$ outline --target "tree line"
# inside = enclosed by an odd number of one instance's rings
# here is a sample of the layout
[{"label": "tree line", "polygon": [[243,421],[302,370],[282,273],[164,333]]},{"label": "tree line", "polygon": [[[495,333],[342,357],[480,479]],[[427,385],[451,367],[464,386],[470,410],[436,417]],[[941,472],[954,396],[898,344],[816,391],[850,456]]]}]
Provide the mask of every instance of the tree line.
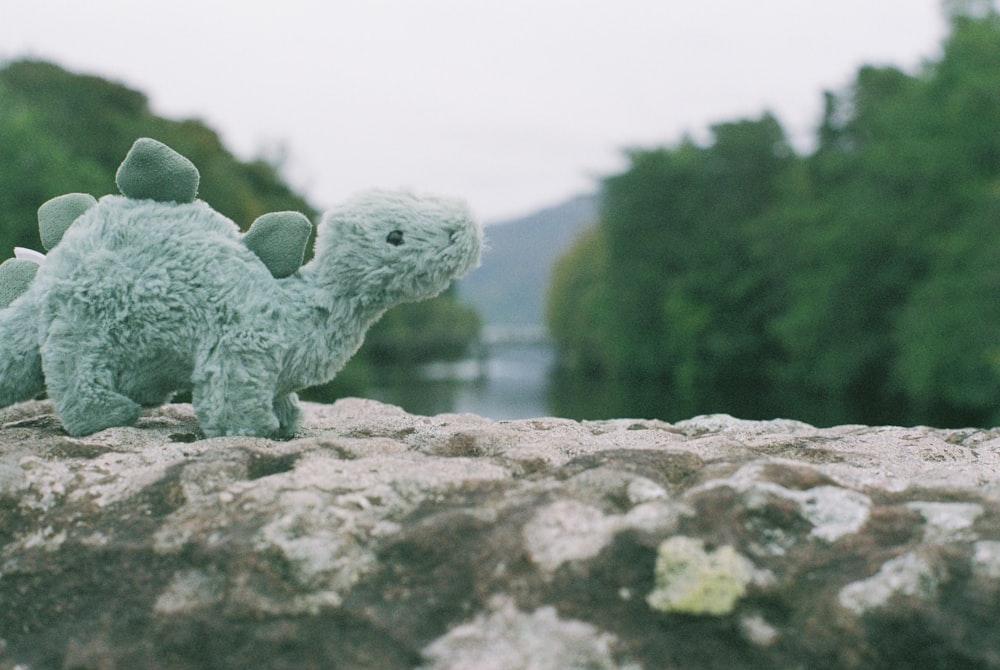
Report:
[{"label": "tree line", "polygon": [[556,264],[548,295],[547,320],[573,384],[614,383],[622,395],[637,383],[654,383],[659,390],[661,418],[674,419],[698,413],[727,412],[750,418],[785,416],[818,423],[923,423],[942,426],[995,425],[1000,419],[1000,18],[991,7],[967,11],[956,2],[941,55],[912,74],[893,67],[861,67],[848,91],[824,94],[824,111],[812,151],[802,156],[793,150],[780,123],[771,115],[714,125],[707,143],[686,139],[673,146],[629,150],[627,170],[603,180],[600,220]]},{"label": "tree line", "polygon": [[[37,208],[48,199],[69,192],[88,192],[96,197],[117,192],[114,174],[136,137],[151,136],[179,151],[198,167],[201,177],[198,196],[246,230],[256,217],[269,211],[298,210],[317,220],[317,210],[285,182],[277,166],[264,158],[241,162],[224,145],[217,132],[198,119],[171,120],[152,113],[146,94],[100,77],[70,72],[55,64],[36,60],[15,60],[0,64],[0,261],[11,256],[14,245],[41,250],[37,222]],[[430,359],[461,357],[479,338],[479,318],[474,310],[457,302],[452,291],[434,300],[393,309],[368,334],[365,345],[333,384],[305,395],[315,399],[330,400],[344,393],[362,393],[380,364],[404,365]]]}]

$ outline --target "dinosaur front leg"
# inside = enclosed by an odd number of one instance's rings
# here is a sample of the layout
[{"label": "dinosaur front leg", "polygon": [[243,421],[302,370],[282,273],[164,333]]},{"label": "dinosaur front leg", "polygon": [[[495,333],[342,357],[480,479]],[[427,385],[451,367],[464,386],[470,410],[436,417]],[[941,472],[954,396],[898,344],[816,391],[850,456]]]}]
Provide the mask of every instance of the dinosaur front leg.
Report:
[{"label": "dinosaur front leg", "polygon": [[141,406],[116,391],[114,384],[115,373],[106,357],[113,348],[98,335],[81,324],[56,319],[51,324],[41,350],[42,364],[49,396],[66,431],[75,436],[90,434],[109,427],[135,424],[139,416]]},{"label": "dinosaur front leg", "polygon": [[242,435],[269,437],[279,433],[280,422],[274,410],[274,389],[276,378],[274,357],[257,347],[219,346],[200,358],[193,377],[193,405],[205,436]]}]

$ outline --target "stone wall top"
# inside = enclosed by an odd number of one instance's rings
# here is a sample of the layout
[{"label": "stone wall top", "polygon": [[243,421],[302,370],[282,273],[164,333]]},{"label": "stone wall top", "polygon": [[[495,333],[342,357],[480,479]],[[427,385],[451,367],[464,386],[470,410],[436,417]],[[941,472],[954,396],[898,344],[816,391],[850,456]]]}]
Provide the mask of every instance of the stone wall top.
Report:
[{"label": "stone wall top", "polygon": [[347,398],[332,405],[306,404],[307,420],[301,434],[288,442],[239,437],[203,439],[189,405],[172,405],[147,412],[136,427],[111,429],[83,438],[67,437],[45,401],[0,410],[0,667],[244,667],[609,668],[740,667],[998,667],[1000,651],[1000,431],[856,426],[818,428],[790,420],[746,421],[714,414],[672,424],[651,420],[574,421],[550,418],[499,422],[472,415],[415,416],[374,401]]}]

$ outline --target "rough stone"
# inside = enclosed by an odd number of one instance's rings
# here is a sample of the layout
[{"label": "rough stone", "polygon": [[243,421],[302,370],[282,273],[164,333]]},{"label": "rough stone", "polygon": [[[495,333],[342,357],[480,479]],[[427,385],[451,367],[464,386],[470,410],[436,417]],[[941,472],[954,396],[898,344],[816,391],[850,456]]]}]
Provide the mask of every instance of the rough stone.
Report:
[{"label": "rough stone", "polygon": [[613,637],[584,622],[560,620],[554,607],[546,606],[529,613],[521,612],[512,600],[500,597],[490,603],[488,612],[478,614],[473,621],[456,626],[424,649],[424,654],[428,660],[427,670],[508,670],[512,668],[536,669],[563,668],[586,668],[596,670],[615,670],[622,667],[614,661],[611,648],[614,641]]},{"label": "rough stone", "polygon": [[838,598],[840,604],[859,615],[863,614],[873,609],[886,606],[893,596],[904,596],[920,598],[926,600],[933,598],[937,593],[941,581],[934,565],[912,551],[884,563],[876,574],[869,578],[852,583],[841,589]]},{"label": "rough stone", "polygon": [[793,420],[748,421],[717,414],[671,424],[652,420],[572,421],[550,418],[499,422],[472,415],[415,416],[377,402],[347,398],[332,405],[307,405],[304,429],[292,441],[202,437],[189,405],[170,405],[145,413],[136,427],[109,429],[81,439],[65,435],[46,401],[0,409],[0,670],[58,668],[619,668],[998,668],[1000,660],[1000,430],[843,426],[820,429]]}]

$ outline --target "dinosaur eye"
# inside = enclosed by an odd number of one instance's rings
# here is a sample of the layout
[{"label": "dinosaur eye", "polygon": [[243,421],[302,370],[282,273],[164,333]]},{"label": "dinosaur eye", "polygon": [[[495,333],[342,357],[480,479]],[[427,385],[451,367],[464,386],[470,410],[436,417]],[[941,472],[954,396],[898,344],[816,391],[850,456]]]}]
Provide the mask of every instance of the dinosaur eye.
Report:
[{"label": "dinosaur eye", "polygon": [[403,237],[403,232],[400,230],[393,230],[387,235],[386,241],[394,246],[398,246],[402,245],[404,241]]}]

